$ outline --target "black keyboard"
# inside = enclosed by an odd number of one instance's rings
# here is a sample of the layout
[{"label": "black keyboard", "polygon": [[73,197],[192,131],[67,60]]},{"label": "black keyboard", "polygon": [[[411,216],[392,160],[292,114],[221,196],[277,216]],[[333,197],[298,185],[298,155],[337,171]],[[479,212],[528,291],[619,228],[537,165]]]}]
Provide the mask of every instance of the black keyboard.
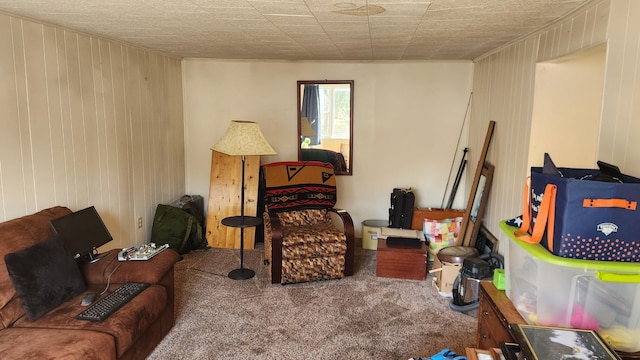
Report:
[{"label": "black keyboard", "polygon": [[136,283],[133,282],[124,284],[77,315],[75,319],[94,321],[98,322],[103,321],[121,307],[128,302],[145,289],[151,285],[147,283]]}]

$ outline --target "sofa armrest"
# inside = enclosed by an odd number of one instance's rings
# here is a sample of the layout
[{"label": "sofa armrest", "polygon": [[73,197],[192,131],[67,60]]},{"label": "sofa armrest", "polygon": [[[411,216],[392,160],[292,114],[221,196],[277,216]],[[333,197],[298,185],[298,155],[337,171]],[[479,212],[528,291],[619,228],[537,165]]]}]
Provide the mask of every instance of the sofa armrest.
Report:
[{"label": "sofa armrest", "polygon": [[143,261],[118,261],[117,257],[120,249],[109,250],[106,256],[94,263],[83,265],[82,270],[87,284],[105,284],[110,281],[111,283],[142,282],[153,284],[157,284],[168,271],[172,270],[175,263],[180,260],[180,255],[175,251],[171,249],[167,249],[159,253],[149,260]]}]

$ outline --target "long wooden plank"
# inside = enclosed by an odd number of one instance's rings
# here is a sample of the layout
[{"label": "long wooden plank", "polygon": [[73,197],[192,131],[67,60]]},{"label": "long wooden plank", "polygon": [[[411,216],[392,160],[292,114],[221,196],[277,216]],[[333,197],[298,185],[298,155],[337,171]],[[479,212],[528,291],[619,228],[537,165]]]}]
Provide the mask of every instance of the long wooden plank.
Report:
[{"label": "long wooden plank", "polygon": [[[223,218],[240,215],[241,209],[242,159],[238,156],[229,156],[212,150],[212,156],[208,207],[206,227],[206,236],[209,246],[219,248],[240,248],[240,229],[225,226],[220,223]],[[245,216],[256,216],[257,210],[258,183],[260,156],[245,156]],[[245,228],[244,239],[244,249],[253,249],[255,242],[255,228]]]},{"label": "long wooden plank", "polygon": [[[464,246],[470,246],[470,242],[475,242],[475,239],[470,239],[473,229],[468,228],[470,225],[470,216],[476,191],[488,150],[491,141],[495,126],[495,121],[491,120],[489,124],[483,147],[481,152],[472,184],[472,187],[466,209],[464,214],[460,232],[455,244],[457,246],[463,245]],[[476,221],[480,221],[483,219],[479,219]],[[471,225],[476,225],[472,223]]]}]

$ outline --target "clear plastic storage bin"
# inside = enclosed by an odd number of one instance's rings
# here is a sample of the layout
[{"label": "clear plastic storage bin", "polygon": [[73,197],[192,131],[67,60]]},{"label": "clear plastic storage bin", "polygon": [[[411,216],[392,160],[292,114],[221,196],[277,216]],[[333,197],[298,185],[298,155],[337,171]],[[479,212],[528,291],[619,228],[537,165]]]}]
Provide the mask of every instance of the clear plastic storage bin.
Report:
[{"label": "clear plastic storage bin", "polygon": [[640,263],[609,262],[563,258],[554,255],[540,245],[534,245],[523,242],[515,238],[514,232],[518,228],[510,227],[502,222],[501,227],[510,237],[508,254],[505,258],[506,280],[506,293],[525,320],[531,324],[589,329],[595,330],[616,350],[630,352],[640,351]]}]

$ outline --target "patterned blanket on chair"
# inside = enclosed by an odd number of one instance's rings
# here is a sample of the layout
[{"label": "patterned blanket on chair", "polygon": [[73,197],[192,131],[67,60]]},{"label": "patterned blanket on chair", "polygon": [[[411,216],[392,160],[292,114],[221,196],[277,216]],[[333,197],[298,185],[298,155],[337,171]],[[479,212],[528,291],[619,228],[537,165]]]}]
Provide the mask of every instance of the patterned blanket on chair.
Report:
[{"label": "patterned blanket on chair", "polygon": [[333,167],[329,164],[312,161],[300,161],[296,162],[280,162],[263,165],[266,192],[265,196],[265,204],[270,211],[288,211],[300,209],[321,208],[332,208],[336,202],[336,182]]}]

